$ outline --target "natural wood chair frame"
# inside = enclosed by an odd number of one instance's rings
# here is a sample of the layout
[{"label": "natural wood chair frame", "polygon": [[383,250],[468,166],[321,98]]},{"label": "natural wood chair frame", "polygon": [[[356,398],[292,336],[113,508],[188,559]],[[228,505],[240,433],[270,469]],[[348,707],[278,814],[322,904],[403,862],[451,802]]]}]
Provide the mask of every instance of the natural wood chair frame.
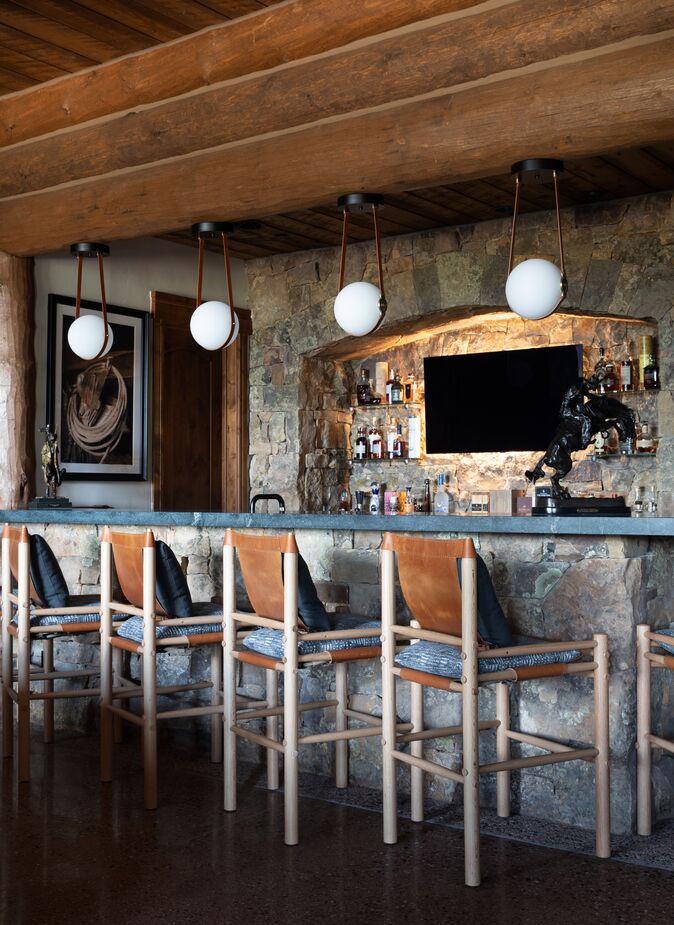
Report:
[{"label": "natural wood chair frame", "polygon": [[[98,665],[60,671],[54,669],[53,643],[55,638],[99,632],[99,622],[70,623],[45,626],[30,626],[31,616],[91,614],[99,610],[98,602],[57,608],[44,607],[36,592],[30,577],[30,536],[26,527],[5,525],[2,534],[2,684],[3,758],[13,757],[14,743],[14,707],[16,703],[18,718],[18,780],[23,783],[30,779],[30,724],[31,702],[43,700],[43,740],[48,744],[54,741],[54,701],[77,698],[99,698],[100,688],[55,690],[55,681],[95,678],[101,673]],[[43,644],[42,666],[31,664],[32,642],[38,638]],[[30,690],[35,681],[44,684],[41,691]],[[16,643],[17,665],[14,669],[14,639]],[[17,584],[16,594],[12,590],[12,576]],[[15,607],[18,621],[12,624]]]},{"label": "natural wood chair frame", "polygon": [[[577,649],[594,660],[478,674],[476,552],[471,539],[433,540],[386,534],[381,549],[382,613],[382,653],[384,842],[391,845],[397,842],[396,762],[410,765],[412,821],[423,821],[423,773],[439,775],[463,786],[464,820],[465,884],[471,887],[480,885],[479,780],[480,774],[497,773],[497,813],[502,817],[510,816],[510,778],[512,770],[578,760],[595,763],[596,852],[599,857],[610,857],[609,721],[608,710],[608,643],[606,634],[594,634],[592,639],[559,643],[543,643],[479,651],[479,659]],[[581,748],[510,729],[509,692],[507,682],[560,675],[592,674],[594,682],[595,744]],[[398,638],[442,643],[460,648],[463,667],[462,677],[455,680],[395,666],[396,645]],[[462,721],[459,725],[430,729],[424,727],[423,686],[430,686],[462,695]],[[422,627],[432,613],[426,587],[411,588],[412,581],[423,573],[431,576],[437,590],[445,582],[448,598],[455,593],[459,613],[446,613],[440,620],[451,633]],[[462,771],[456,771],[423,758],[423,743],[431,738],[463,736]],[[402,593],[414,616],[419,616],[410,627],[395,623],[395,554],[409,562],[416,556],[416,570],[401,578]],[[396,678],[410,681],[412,732],[396,733]],[[485,683],[496,683],[496,720],[478,721],[478,688]],[[481,764],[479,753],[479,733],[488,729],[496,729],[497,761]],[[548,752],[543,756],[511,758],[510,745],[512,741],[529,744]],[[455,562],[460,559],[461,581],[459,588]],[[399,751],[397,746],[411,743],[410,753]],[[457,587],[449,587],[455,576]]]},{"label": "natural wood chair frame", "polygon": [[[144,805],[146,809],[156,809],[158,804],[157,767],[157,721],[184,717],[211,716],[211,760],[216,763],[222,761],[222,632],[190,634],[189,627],[217,622],[219,617],[212,615],[178,618],[164,615],[156,598],[156,556],[154,535],[151,530],[141,533],[114,533],[106,526],[101,538],[101,781],[112,781],[112,760],[115,720],[128,722],[141,728],[144,778]],[[157,651],[176,646],[208,646],[211,650],[211,680],[158,686],[156,672]],[[211,704],[158,711],[157,696],[211,689]],[[139,655],[141,666],[141,683],[119,676],[115,670],[112,654],[116,651]],[[143,644],[117,636],[117,629],[122,624],[113,622],[113,614],[142,617],[143,621]],[[129,550],[135,561],[123,567],[117,562],[117,575],[125,591],[126,601],[114,600],[112,592],[114,547]],[[185,626],[185,635],[157,639],[156,632],[158,626]],[[140,715],[124,707],[123,701],[142,699],[143,710]],[[135,589],[131,583],[123,581],[120,572],[129,567],[135,570]]]},{"label": "natural wood chair frame", "polygon": [[651,788],[652,748],[660,748],[670,754],[674,754],[674,740],[668,740],[651,732],[651,673],[653,668],[674,670],[674,655],[664,652],[653,651],[654,647],[674,644],[674,637],[659,633],[646,624],[641,624],[636,627],[637,637],[637,829],[639,835],[648,836],[652,834],[652,799]]},{"label": "natural wood chair frame", "polygon": [[[380,657],[380,628],[305,632],[298,616],[298,549],[293,532],[277,536],[237,533],[228,529],[225,539],[223,572],[225,633],[224,642],[224,804],[227,811],[236,811],[236,746],[238,737],[257,743],[267,750],[267,788],[272,791],[279,788],[279,754],[284,757],[284,792],[285,844],[298,844],[298,790],[299,746],[334,741],[336,749],[335,775],[337,788],[348,787],[348,741],[353,738],[381,736],[382,718],[350,708],[348,696],[348,662]],[[308,703],[298,703],[298,668],[309,663],[335,664],[336,674],[336,697]],[[265,668],[267,704],[261,708],[238,710],[236,706],[236,675],[238,662]],[[279,660],[236,647],[237,626],[253,629],[263,627],[283,631],[283,657]],[[372,637],[376,644],[366,647],[298,655],[299,632],[305,641]],[[335,709],[335,730],[300,736],[298,728],[302,711]],[[256,613],[243,613],[236,610],[235,587],[235,548],[238,552],[245,585]],[[266,719],[266,736],[241,727],[242,721]],[[279,705],[278,681],[282,674],[284,681],[283,705]],[[350,719],[363,723],[361,728],[349,728]],[[279,721],[283,723],[283,737],[280,741]],[[283,554],[283,580],[281,576],[280,554]]]}]

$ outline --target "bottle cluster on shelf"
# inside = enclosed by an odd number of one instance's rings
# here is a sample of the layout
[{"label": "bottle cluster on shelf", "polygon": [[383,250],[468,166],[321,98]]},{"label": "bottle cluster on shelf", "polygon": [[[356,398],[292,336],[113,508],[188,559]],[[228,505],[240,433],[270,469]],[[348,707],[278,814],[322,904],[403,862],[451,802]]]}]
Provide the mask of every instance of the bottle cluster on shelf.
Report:
[{"label": "bottle cluster on shelf", "polygon": [[408,373],[404,381],[398,373],[392,368],[389,375],[387,364],[378,362],[375,383],[370,379],[370,370],[363,366],[360,371],[360,379],[356,388],[356,396],[357,404],[361,406],[376,405],[396,405],[421,403],[423,399],[423,383],[416,379],[413,373]]},{"label": "bottle cluster on shelf", "polygon": [[[411,485],[404,488],[393,488],[384,482],[372,481],[369,493],[362,490],[354,491],[353,513],[363,513],[392,515],[419,514],[449,514],[455,512],[455,501],[445,487],[444,475],[438,475],[436,492],[431,491],[431,479],[425,478],[423,491],[415,491]],[[343,512],[350,512],[351,502],[348,490],[343,488],[338,509]]]},{"label": "bottle cluster on shelf", "polygon": [[653,335],[643,335],[639,337],[637,358],[635,361],[632,345],[628,345],[626,355],[619,361],[608,354],[604,346],[600,346],[600,357],[595,366],[595,373],[600,380],[599,394],[617,392],[629,393],[641,390],[652,391],[660,388],[659,368],[655,358],[655,348]]},{"label": "bottle cluster on shelf", "polygon": [[414,415],[406,419],[407,434],[403,434],[403,423],[393,417],[382,430],[378,417],[374,417],[369,428],[364,425],[358,426],[353,453],[353,462],[380,461],[386,460],[395,461],[421,458],[421,417]]}]

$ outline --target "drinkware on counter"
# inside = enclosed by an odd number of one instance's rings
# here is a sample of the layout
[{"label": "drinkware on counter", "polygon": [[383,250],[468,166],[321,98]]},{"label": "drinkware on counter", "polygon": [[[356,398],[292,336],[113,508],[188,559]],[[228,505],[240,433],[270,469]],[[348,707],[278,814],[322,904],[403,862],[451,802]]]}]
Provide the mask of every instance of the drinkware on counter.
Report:
[{"label": "drinkware on counter", "polygon": [[405,497],[404,508],[403,510],[404,514],[413,514],[415,511],[415,502],[411,487],[406,488]]},{"label": "drinkware on counter", "polygon": [[380,514],[380,500],[379,485],[377,481],[373,481],[371,484],[370,507],[370,514]]},{"label": "drinkware on counter", "polygon": [[658,495],[656,485],[651,485],[647,498],[646,505],[647,513],[651,516],[657,516],[658,510]]},{"label": "drinkware on counter", "polygon": [[361,490],[356,490],[355,494],[356,500],[356,509],[355,511],[358,515],[363,513],[364,497],[364,492]]},{"label": "drinkware on counter", "polygon": [[349,513],[351,508],[350,497],[349,492],[347,488],[343,488],[340,493],[339,500],[339,513]]}]

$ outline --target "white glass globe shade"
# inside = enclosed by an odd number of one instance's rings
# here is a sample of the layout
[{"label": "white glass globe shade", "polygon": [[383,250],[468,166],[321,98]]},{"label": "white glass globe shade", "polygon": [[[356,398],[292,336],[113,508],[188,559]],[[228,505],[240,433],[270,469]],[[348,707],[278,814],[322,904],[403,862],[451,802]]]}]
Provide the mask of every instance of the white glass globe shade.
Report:
[{"label": "white glass globe shade", "polygon": [[240,325],[239,319],[237,313],[233,311],[234,323],[234,330],[230,342],[228,346],[234,343],[239,335]]},{"label": "white glass globe shade", "polygon": [[528,320],[539,320],[548,316],[558,307],[562,297],[560,269],[550,261],[538,258],[523,261],[515,267],[508,277],[505,288],[506,298],[509,306],[515,313]]},{"label": "white glass globe shade", "polygon": [[[92,360],[100,355],[105,335],[102,316],[98,314],[82,315],[71,324],[68,330],[68,342],[71,349],[76,355],[85,360]],[[108,341],[103,356],[110,351],[113,341],[113,331],[108,323]]]},{"label": "white glass globe shade", "polygon": [[229,305],[220,301],[207,301],[198,306],[192,315],[190,322],[190,330],[195,341],[203,348],[209,350],[216,350],[221,349],[228,339],[232,329],[233,313]]},{"label": "white glass globe shade", "polygon": [[362,336],[371,332],[379,322],[381,317],[380,303],[381,293],[378,287],[369,282],[359,281],[347,285],[337,295],[334,305],[334,315],[338,324],[346,333],[356,336]]}]

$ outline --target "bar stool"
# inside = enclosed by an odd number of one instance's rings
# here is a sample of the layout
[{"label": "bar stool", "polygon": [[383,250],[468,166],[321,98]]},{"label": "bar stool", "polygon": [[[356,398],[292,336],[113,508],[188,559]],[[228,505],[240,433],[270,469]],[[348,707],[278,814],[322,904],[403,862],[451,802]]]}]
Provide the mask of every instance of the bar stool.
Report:
[{"label": "bar stool", "polygon": [[[101,673],[98,665],[60,671],[54,670],[54,639],[64,639],[98,631],[100,624],[100,604],[97,597],[89,595],[71,596],[57,561],[45,540],[40,535],[30,535],[26,527],[13,527],[6,523],[2,535],[2,657],[3,757],[11,757],[13,753],[14,704],[18,714],[18,779],[22,782],[30,780],[30,727],[32,702],[43,700],[43,734],[45,743],[52,743],[54,736],[54,701],[81,697],[98,699],[101,691],[97,688],[55,690],[54,681],[85,680]],[[35,639],[42,642],[42,666],[31,664],[32,643]],[[41,681],[42,691],[31,690],[31,684]],[[14,647],[16,643],[17,665],[14,669]],[[16,585],[16,593],[12,592],[13,578]]]},{"label": "bar stool", "polygon": [[[211,716],[211,761],[220,762],[222,754],[222,647],[223,633],[222,606],[213,603],[193,604],[179,564],[166,544],[156,543],[152,531],[132,534],[113,532],[106,526],[101,539],[101,780],[105,782],[112,780],[113,720],[117,718],[141,727],[144,776],[144,804],[146,809],[157,808],[157,721],[184,717]],[[207,646],[211,653],[211,680],[159,686],[157,682],[157,652],[176,646]],[[159,711],[157,703],[158,696],[210,689],[211,704]],[[140,656],[142,685],[128,678],[114,678],[112,656],[116,649]],[[112,599],[113,560],[119,585],[125,600]],[[123,701],[142,699],[143,710],[140,715],[123,706]],[[113,614],[128,617],[122,625],[113,624]],[[157,570],[157,546],[161,552],[161,570]],[[169,615],[171,610],[179,610],[181,615]]]},{"label": "bar stool", "polygon": [[[223,575],[225,632],[224,651],[224,711],[225,811],[236,811],[236,756],[237,736],[256,743],[267,749],[267,788],[274,791],[279,785],[279,754],[284,757],[285,844],[298,844],[298,762],[300,746],[335,741],[336,749],[336,785],[345,788],[348,782],[348,742],[351,738],[382,735],[381,718],[351,709],[348,698],[348,664],[359,660],[379,658],[381,625],[353,615],[335,614],[334,629],[310,632],[298,617],[298,550],[293,533],[277,536],[242,534],[228,530],[225,538]],[[334,663],[336,671],[336,697],[299,704],[298,675],[303,666]],[[262,667],[266,672],[267,705],[258,709],[236,709],[236,662]],[[299,736],[299,725],[302,711],[335,709],[335,731]],[[248,595],[255,613],[237,612],[235,605],[235,548]],[[243,722],[265,718],[266,734],[262,735],[242,727]],[[243,649],[236,646],[237,628],[255,628],[245,639]],[[278,689],[279,676],[283,678],[283,704],[279,706]],[[362,723],[360,728],[349,727],[350,719]],[[280,735],[279,721],[284,725]]]},{"label": "bar stool", "polygon": [[[497,815],[510,816],[510,775],[513,770],[575,760],[595,762],[596,854],[602,858],[610,855],[608,704],[608,657],[607,636],[596,633],[592,639],[569,642],[529,642],[505,648],[479,649],[477,629],[476,554],[472,540],[438,540],[385,534],[381,550],[382,596],[382,647],[384,843],[397,842],[396,762],[411,766],[412,820],[423,820],[423,773],[438,775],[463,786],[465,881],[468,886],[480,885],[479,812],[479,775],[497,772]],[[569,674],[592,674],[594,681],[595,741],[591,746],[577,747],[510,729],[508,683]],[[424,727],[423,692],[425,686],[462,695],[462,720],[459,725],[430,729]],[[462,769],[450,769],[422,757],[424,742],[433,738],[463,736]],[[396,733],[396,677],[411,683],[412,732]],[[479,686],[496,681],[496,720],[478,721]],[[395,554],[402,593],[416,624],[409,627],[395,623]],[[496,730],[497,761],[481,764],[479,753],[479,732],[492,728]],[[548,753],[540,756],[513,758],[510,752],[511,741],[527,743]],[[396,656],[396,639],[416,640]],[[400,745],[411,743],[410,753],[398,750]],[[593,661],[579,661],[582,654],[593,657]]]},{"label": "bar stool", "polygon": [[670,754],[674,754],[674,740],[669,740],[651,733],[651,668],[661,668],[674,670],[674,629],[652,630],[649,625],[641,624],[637,626],[637,830],[639,835],[648,836],[652,833],[652,805],[651,788],[652,748],[660,748]]}]

